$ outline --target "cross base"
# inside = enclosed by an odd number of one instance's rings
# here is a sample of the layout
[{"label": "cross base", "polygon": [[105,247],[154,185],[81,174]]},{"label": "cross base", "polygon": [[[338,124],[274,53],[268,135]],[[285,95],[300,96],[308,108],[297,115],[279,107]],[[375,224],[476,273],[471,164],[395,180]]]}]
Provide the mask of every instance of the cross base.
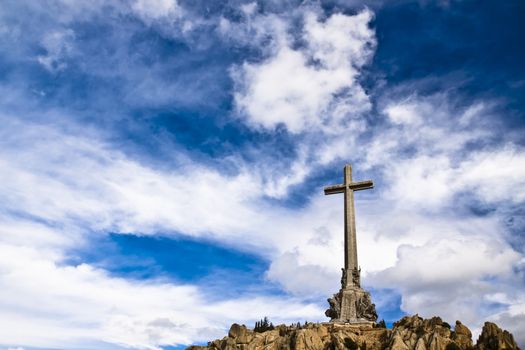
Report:
[{"label": "cross base", "polygon": [[331,318],[330,322],[355,324],[374,323],[377,319],[377,314],[375,309],[375,305],[371,301],[370,293],[360,287],[354,286],[343,288],[338,292],[332,296],[334,297],[328,299],[330,307],[325,313],[326,316]]}]

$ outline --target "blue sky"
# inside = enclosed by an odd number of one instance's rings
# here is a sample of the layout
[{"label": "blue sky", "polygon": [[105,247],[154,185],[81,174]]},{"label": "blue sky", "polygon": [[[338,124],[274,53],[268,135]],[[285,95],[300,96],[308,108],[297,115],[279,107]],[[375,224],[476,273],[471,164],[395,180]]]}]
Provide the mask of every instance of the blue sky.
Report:
[{"label": "blue sky", "polygon": [[513,332],[521,345],[525,346],[524,234],[525,172],[525,31],[523,2],[412,1],[213,1],[141,0],[119,1],[4,1],[0,19],[0,349],[173,349],[222,337],[232,322],[250,325],[266,315],[275,323],[325,321],[326,298],[338,290],[343,256],[342,198],[323,196],[322,187],[341,182],[343,164],[352,163],[356,180],[374,179],[375,189],[356,194],[358,244],[363,283],[371,292],[380,317],[391,323],[405,314],[438,315],[451,324],[458,318],[476,333],[487,319]]}]

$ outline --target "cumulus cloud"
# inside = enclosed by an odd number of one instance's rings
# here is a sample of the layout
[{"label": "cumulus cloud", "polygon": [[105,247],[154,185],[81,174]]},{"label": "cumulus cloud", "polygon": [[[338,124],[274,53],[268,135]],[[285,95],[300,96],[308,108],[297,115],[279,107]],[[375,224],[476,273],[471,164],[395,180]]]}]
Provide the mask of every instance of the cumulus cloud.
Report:
[{"label": "cumulus cloud", "polygon": [[375,44],[374,31],[368,26],[373,14],[366,10],[355,16],[335,14],[323,21],[314,12],[306,11],[304,15],[304,27],[298,40],[304,40],[304,47],[295,48],[291,30],[281,23],[281,30],[273,33],[274,43],[270,56],[261,63],[245,63],[233,71],[233,77],[236,84],[235,99],[237,106],[249,125],[272,130],[282,123],[292,134],[321,129],[326,132],[333,133],[331,129],[351,118],[352,114],[358,114],[370,108],[368,97],[357,80],[359,69],[370,59]]},{"label": "cumulus cloud", "polygon": [[[422,246],[402,245],[397,250],[397,262],[395,267],[386,269],[374,276],[378,283],[383,283],[382,287],[395,284],[404,288],[425,289],[430,286],[434,289],[448,288],[464,281],[480,280],[481,278],[500,277],[504,279],[510,276],[514,265],[520,259],[519,254],[509,247],[494,240],[485,240],[481,237],[467,237],[463,235],[456,238],[450,238],[438,240],[431,240]],[[434,266],[431,274],[428,270],[429,266]],[[411,307],[411,309],[418,309],[418,307]]]},{"label": "cumulus cloud", "polygon": [[279,282],[285,290],[295,295],[310,297],[324,294],[328,295],[331,291],[329,287],[333,287],[338,279],[338,274],[328,270],[324,270],[317,261],[310,264],[302,264],[298,263],[298,253],[286,252],[273,261],[271,266],[267,273],[267,277],[272,280]]},{"label": "cumulus cloud", "polygon": [[[418,313],[426,317],[438,315],[447,320],[453,321],[458,319],[472,327],[475,334],[479,334],[482,323],[486,320],[492,319],[493,310],[504,309],[515,303],[504,299],[515,293],[510,286],[514,280],[513,269],[522,256],[504,242],[495,237],[487,239],[485,232],[472,236],[457,231],[451,238],[448,230],[445,238],[440,239],[436,236],[421,246],[407,244],[399,246],[397,250],[397,261],[394,266],[368,276],[370,283],[376,287],[393,288],[401,292],[402,298],[401,309],[408,313]],[[504,298],[497,302],[491,297],[498,294]]]}]

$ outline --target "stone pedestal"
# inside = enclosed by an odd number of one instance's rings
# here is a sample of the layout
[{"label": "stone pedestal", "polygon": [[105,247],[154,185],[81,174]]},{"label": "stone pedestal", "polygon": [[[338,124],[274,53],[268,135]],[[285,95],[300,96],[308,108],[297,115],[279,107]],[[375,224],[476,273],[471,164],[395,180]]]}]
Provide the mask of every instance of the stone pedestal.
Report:
[{"label": "stone pedestal", "polygon": [[331,298],[327,299],[331,307],[325,312],[326,316],[331,318],[331,322],[354,323],[366,323],[375,322],[377,319],[377,314],[375,309],[375,305],[371,301],[370,294],[362,288],[353,286],[342,289]]},{"label": "stone pedestal", "polygon": [[[330,307],[325,313],[326,316],[331,318],[331,322],[354,323],[374,323],[377,319],[377,314],[375,309],[375,305],[371,301],[370,293],[360,287],[360,270],[356,269],[352,270],[342,269],[342,275],[341,282],[342,288],[328,300]],[[351,275],[353,278],[346,278]]]}]

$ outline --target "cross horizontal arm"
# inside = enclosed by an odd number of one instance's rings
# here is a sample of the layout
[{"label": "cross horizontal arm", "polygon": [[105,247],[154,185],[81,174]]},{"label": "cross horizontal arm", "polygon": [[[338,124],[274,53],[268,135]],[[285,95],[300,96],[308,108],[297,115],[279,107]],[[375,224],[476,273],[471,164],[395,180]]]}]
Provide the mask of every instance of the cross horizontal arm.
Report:
[{"label": "cross horizontal arm", "polygon": [[[369,180],[367,181],[354,182],[350,183],[348,187],[352,190],[357,191],[362,190],[369,189],[373,188],[373,182]],[[325,191],[326,193],[326,188]]]},{"label": "cross horizontal arm", "polygon": [[345,191],[345,185],[343,184],[338,184],[340,185],[329,186],[325,187],[324,190],[325,195],[335,194],[340,193],[344,193]]}]

